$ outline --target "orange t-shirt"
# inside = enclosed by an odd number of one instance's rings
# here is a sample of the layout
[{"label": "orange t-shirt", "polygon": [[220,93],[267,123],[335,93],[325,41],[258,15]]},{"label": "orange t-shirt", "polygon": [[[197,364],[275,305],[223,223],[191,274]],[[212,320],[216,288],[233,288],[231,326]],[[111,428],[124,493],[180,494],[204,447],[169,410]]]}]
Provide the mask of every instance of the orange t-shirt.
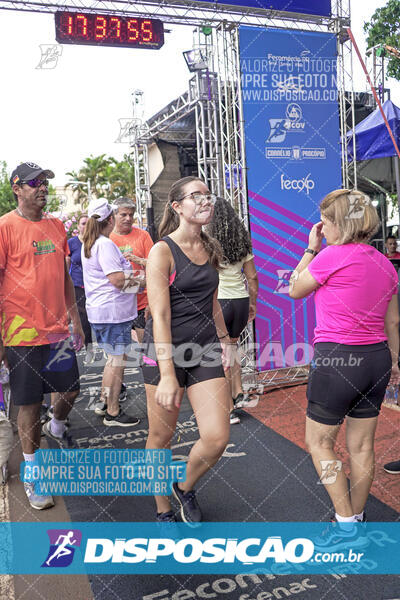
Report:
[{"label": "orange t-shirt", "polygon": [[60,220],[46,215],[38,222],[28,221],[14,212],[10,212],[0,218],[0,252],[2,320],[1,325],[4,346],[37,346],[47,344],[64,339],[69,335],[65,297],[65,257],[68,253],[67,240],[64,227]]},{"label": "orange t-shirt", "polygon": [[[119,248],[122,253],[129,252],[141,258],[147,258],[150,251],[153,245],[153,242],[149,233],[134,226],[130,233],[125,235],[120,235],[113,232],[110,234],[110,238]],[[146,291],[137,295],[137,309],[140,310],[145,308],[148,303]],[[131,261],[132,268],[135,270],[144,270],[143,267]]]}]

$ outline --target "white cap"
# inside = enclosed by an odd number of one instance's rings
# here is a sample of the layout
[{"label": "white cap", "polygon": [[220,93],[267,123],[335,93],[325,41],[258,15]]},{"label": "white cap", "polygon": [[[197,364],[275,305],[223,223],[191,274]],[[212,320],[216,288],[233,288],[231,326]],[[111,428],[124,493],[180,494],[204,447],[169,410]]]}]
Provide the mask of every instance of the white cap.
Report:
[{"label": "white cap", "polygon": [[109,204],[106,198],[99,198],[91,200],[88,206],[88,216],[93,217],[94,215],[98,215],[97,221],[101,222],[104,221],[113,211],[113,206]]}]

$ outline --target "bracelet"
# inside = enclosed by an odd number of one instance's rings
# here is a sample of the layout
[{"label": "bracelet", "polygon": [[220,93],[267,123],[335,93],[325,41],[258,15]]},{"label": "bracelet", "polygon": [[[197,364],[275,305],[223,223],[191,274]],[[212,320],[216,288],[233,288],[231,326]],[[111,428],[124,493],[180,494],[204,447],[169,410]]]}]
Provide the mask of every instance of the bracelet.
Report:
[{"label": "bracelet", "polygon": [[316,256],[318,253],[318,251],[313,250],[309,248],[307,248],[306,250],[305,248],[304,254],[307,253],[309,253],[313,255],[314,256]]},{"label": "bracelet", "polygon": [[218,335],[218,339],[221,339],[219,340],[226,338],[224,337],[229,337],[229,335],[227,332],[225,335],[220,337]]}]

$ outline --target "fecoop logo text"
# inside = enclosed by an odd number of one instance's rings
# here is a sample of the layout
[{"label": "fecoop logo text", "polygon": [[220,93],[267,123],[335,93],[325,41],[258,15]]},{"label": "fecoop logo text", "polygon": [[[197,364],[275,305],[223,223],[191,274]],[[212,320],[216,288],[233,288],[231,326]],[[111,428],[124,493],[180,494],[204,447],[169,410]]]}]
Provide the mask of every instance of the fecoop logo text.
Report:
[{"label": "fecoop logo text", "polygon": [[309,172],[306,176],[300,179],[293,179],[285,178],[285,174],[281,174],[281,190],[294,190],[299,193],[305,191],[308,196],[309,192],[315,188],[315,182],[311,179],[311,175]]},{"label": "fecoop logo text", "polygon": [[314,543],[308,538],[295,538],[284,544],[280,536],[271,536],[264,540],[260,538],[249,538],[241,540],[222,538],[210,538],[203,540],[195,538],[183,538],[178,541],[168,538],[118,538],[113,540],[108,538],[89,538],[86,545],[84,563],[104,563],[110,561],[114,563],[154,563],[159,559],[168,557],[179,563],[185,564],[198,562],[203,563],[232,563],[239,561],[246,564],[265,563],[269,558],[278,563],[300,563],[307,562],[314,554]]}]

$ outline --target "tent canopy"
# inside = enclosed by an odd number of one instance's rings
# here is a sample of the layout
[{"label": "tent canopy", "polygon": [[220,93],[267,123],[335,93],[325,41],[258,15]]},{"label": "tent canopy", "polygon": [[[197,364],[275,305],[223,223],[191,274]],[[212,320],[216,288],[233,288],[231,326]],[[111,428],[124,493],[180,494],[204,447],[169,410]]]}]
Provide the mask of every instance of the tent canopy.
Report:
[{"label": "tent canopy", "polygon": [[[378,106],[378,108],[357,125],[354,130],[356,138],[356,160],[359,161],[396,156],[396,152],[383,118]],[[400,109],[388,99],[382,106],[385,115],[388,121],[398,146],[400,146]],[[351,141],[353,131],[347,133],[348,139],[348,151],[349,159],[353,161],[353,147]]]}]

